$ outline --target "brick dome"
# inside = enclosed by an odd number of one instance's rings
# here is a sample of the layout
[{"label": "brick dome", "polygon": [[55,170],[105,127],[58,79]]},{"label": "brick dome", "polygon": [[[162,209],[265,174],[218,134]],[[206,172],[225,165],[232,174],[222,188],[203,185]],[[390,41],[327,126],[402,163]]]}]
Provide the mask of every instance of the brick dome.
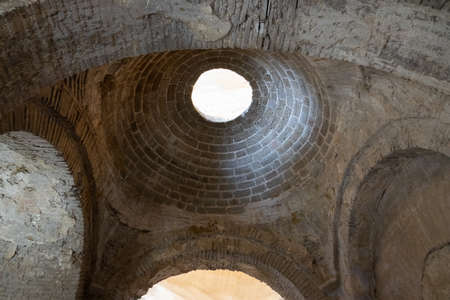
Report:
[{"label": "brick dome", "polygon": [[[316,92],[311,80],[306,77],[305,63],[296,55],[267,53],[260,51],[230,50],[218,50],[198,51],[193,50],[143,56],[126,63],[118,71],[116,88],[111,92],[114,106],[105,108],[111,116],[107,128],[111,129],[111,147],[125,154],[116,164],[131,190],[145,196],[146,199],[201,213],[228,213],[239,212],[246,204],[276,197],[293,186],[304,183],[310,176],[305,168],[311,161],[322,158],[327,150],[333,128],[329,104]],[[214,68],[225,68],[237,72],[250,82],[253,90],[253,101],[247,113],[230,122],[222,123],[209,122],[200,116],[193,106],[191,99],[192,89],[200,74]],[[121,79],[131,78],[132,80],[121,85]]]}]

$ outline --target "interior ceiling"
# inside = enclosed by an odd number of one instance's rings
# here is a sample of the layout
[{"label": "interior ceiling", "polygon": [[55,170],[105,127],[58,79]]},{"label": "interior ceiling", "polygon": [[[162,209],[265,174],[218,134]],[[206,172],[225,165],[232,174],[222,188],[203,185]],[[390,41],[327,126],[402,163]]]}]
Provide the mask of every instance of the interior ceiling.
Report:
[{"label": "interior ceiling", "polygon": [[[152,285],[171,276],[199,269],[225,269],[242,271],[268,284],[285,299],[392,299],[448,299],[448,272],[438,266],[448,261],[449,226],[445,217],[450,211],[448,158],[450,154],[450,1],[220,1],[94,0],[12,1],[0,1],[0,134],[25,130],[48,141],[61,152],[79,189],[79,201],[83,212],[84,234],[78,237],[83,246],[78,291],[72,295],[60,296],[59,286],[47,289],[43,298],[84,299],[134,299],[143,295]],[[209,123],[196,112],[189,98],[198,75],[212,68],[228,68],[247,78],[253,89],[253,102],[247,114],[227,123]],[[0,298],[12,297],[2,284],[15,287],[15,283],[0,280]],[[8,250],[7,263],[18,263]],[[18,273],[25,272],[27,264],[19,264]],[[418,240],[427,241],[412,251]]]},{"label": "interior ceiling", "polygon": [[114,0],[107,3],[101,0],[79,1],[64,0],[52,1],[23,1],[3,0],[0,9],[1,17],[1,44],[0,60],[3,67],[1,82],[3,88],[1,103],[16,102],[34,92],[40,87],[52,85],[64,78],[81,71],[123,58],[159,51],[200,48],[248,48],[300,53],[304,55],[343,60],[395,73],[449,92],[448,85],[449,72],[448,21],[449,1],[367,1],[351,0],[314,2],[310,1],[192,1],[181,0],[161,1],[131,0]]},{"label": "interior ceiling", "polygon": [[[106,135],[110,137],[109,148],[117,151],[114,155],[118,169],[128,188],[127,193],[135,195],[142,201],[154,201],[166,205],[174,205],[181,209],[203,213],[238,213],[250,202],[258,202],[279,196],[283,192],[289,191],[292,186],[304,184],[311,176],[305,169],[306,165],[322,158],[326,155],[334,130],[334,120],[327,99],[315,91],[313,79],[307,79],[301,64],[307,64],[294,55],[278,55],[261,52],[236,50],[212,50],[208,51],[181,51],[145,56],[122,65],[114,74],[114,87],[109,90],[107,97],[115,105],[105,104]],[[192,87],[199,76],[207,70],[220,67],[234,70],[248,79],[253,88],[253,104],[245,115],[231,122],[223,123],[213,123],[203,119],[193,106],[191,99]]]}]

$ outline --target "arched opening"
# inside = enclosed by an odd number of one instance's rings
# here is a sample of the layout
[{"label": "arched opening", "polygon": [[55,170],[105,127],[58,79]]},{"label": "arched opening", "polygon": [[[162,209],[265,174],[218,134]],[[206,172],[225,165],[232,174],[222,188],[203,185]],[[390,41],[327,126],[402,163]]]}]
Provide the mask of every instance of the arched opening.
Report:
[{"label": "arched opening", "polygon": [[192,103],[199,114],[208,121],[220,123],[232,121],[247,112],[252,102],[252,89],[249,82],[242,76],[235,72],[228,69],[218,68],[204,72],[200,75],[195,84],[192,91]]},{"label": "arched opening", "polygon": [[79,195],[72,175],[61,153],[45,140],[28,132],[11,132],[0,136],[0,275],[0,299],[5,294],[7,299],[12,296],[16,299],[74,299],[79,291],[83,254],[83,239],[84,235],[83,218]]},{"label": "arched opening", "polygon": [[[316,270],[309,268],[308,264],[303,264],[286,254],[274,251],[266,242],[260,240],[261,236],[254,231],[248,232],[253,238],[246,237],[244,229],[241,237],[230,233],[213,234],[209,233],[195,238],[190,238],[183,234],[170,240],[165,240],[159,245],[155,244],[153,249],[147,251],[143,249],[139,250],[140,255],[128,256],[126,267],[120,268],[108,281],[99,292],[107,299],[138,299],[148,293],[148,289],[169,278],[197,270],[223,270],[238,271],[246,274],[268,286],[285,300],[317,299],[323,299],[327,298],[319,286],[322,281]],[[302,262],[310,259],[303,257]],[[280,240],[279,245],[284,244]]]},{"label": "arched opening", "polygon": [[360,186],[351,215],[351,227],[349,233],[349,258],[351,269],[351,279],[353,299],[374,298],[381,299],[421,299],[443,299],[448,299],[449,294],[448,273],[447,268],[442,266],[448,264],[449,259],[446,247],[449,243],[450,223],[448,216],[450,212],[450,204],[448,196],[450,192],[450,158],[442,154],[424,149],[415,148],[396,152],[379,162],[366,177]]},{"label": "arched opening", "polygon": [[283,299],[280,295],[263,282],[242,272],[225,270],[196,270],[190,272],[170,277],[156,284],[148,290],[147,294],[141,297],[140,300],[221,300],[225,299],[242,300],[251,300],[255,299],[264,300],[279,300]]}]

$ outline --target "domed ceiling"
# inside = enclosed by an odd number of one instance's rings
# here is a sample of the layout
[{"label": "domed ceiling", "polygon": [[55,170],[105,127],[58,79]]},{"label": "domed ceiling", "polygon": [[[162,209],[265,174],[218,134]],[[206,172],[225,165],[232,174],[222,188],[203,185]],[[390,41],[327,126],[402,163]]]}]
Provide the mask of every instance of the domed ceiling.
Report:
[{"label": "domed ceiling", "polygon": [[[119,155],[113,155],[125,186],[132,195],[151,201],[201,213],[238,213],[250,202],[256,202],[275,197],[295,186],[305,183],[310,176],[306,166],[315,160],[321,160],[328,150],[334,128],[334,117],[326,98],[317,87],[313,76],[305,71],[309,68],[306,62],[296,55],[268,53],[260,51],[228,50],[199,50],[195,51],[177,51],[139,57],[125,62],[115,73],[113,88],[107,94],[103,109],[106,119],[105,127],[110,148]],[[195,109],[191,100],[192,89],[199,76],[204,72],[216,68],[224,68],[236,72],[249,81],[253,91],[253,101],[247,113],[230,122],[215,123],[205,120]]]}]

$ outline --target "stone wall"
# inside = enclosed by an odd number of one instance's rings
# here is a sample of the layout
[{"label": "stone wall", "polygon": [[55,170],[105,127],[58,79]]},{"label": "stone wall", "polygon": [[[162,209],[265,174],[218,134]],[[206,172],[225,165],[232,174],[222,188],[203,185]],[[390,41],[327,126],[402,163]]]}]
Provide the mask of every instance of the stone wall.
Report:
[{"label": "stone wall", "polygon": [[124,58],[160,51],[188,49],[233,48],[245,48],[289,52],[325,58],[342,60],[394,73],[449,92],[448,86],[450,53],[448,47],[449,15],[450,5],[448,1],[435,1],[430,5],[425,5],[430,1],[374,1],[370,2],[357,0],[321,1],[244,0],[190,1],[173,0],[169,1],[116,0],[106,3],[102,0],[51,0],[45,1],[3,1],[0,10],[3,14],[0,20],[0,64],[3,68],[0,74],[0,84],[3,88],[0,103],[4,104],[22,102],[41,87],[52,85],[58,81],[82,71]]},{"label": "stone wall", "polygon": [[[432,254],[448,244],[449,232],[448,215],[450,211],[450,206],[448,201],[450,173],[450,161],[448,157],[429,151],[418,149],[411,149],[406,151],[399,151],[380,162],[364,180],[361,186],[352,211],[349,235],[349,252],[346,252],[346,259],[350,260],[349,269],[343,270],[350,273],[346,287],[353,286],[349,291],[353,299],[364,299],[369,296],[385,299],[422,299],[423,295],[428,299],[444,299],[446,285],[442,283],[448,280],[447,273],[440,271],[435,265],[437,259],[444,263],[446,258],[438,253]],[[441,296],[436,298],[428,298],[432,294]],[[424,287],[424,279],[429,284]],[[431,285],[435,285],[433,289],[429,289]]]},{"label": "stone wall", "polygon": [[[32,132],[50,142],[64,157],[78,187],[84,219],[83,249],[79,296],[94,299],[130,299],[143,294],[150,286],[167,277],[198,268],[223,268],[243,271],[267,283],[287,299],[351,299],[371,291],[371,286],[361,288],[354,276],[354,268],[369,261],[354,259],[354,217],[370,217],[372,211],[358,210],[360,200],[383,191],[377,187],[361,194],[361,188],[379,164],[393,154],[418,149],[450,157],[449,14],[449,1],[262,1],[183,1],[67,0],[31,1],[0,1],[0,133],[21,130]],[[190,101],[192,85],[200,73],[214,67],[231,68],[249,80],[255,92],[253,104],[245,116],[224,124],[208,123],[195,112]],[[428,252],[409,258],[413,261],[425,261],[423,275],[424,295],[432,295],[446,273],[437,267],[439,261],[446,262],[445,242],[431,245]],[[14,259],[18,248],[7,244],[4,257]],[[413,207],[418,199],[402,191],[407,197],[404,207]],[[392,243],[392,239],[378,239],[378,252]],[[413,171],[411,181],[418,183],[428,175]],[[380,222],[397,223],[402,215],[401,209],[395,216]],[[11,285],[5,293],[10,296],[23,288]],[[388,287],[388,283],[380,281],[380,290]],[[402,277],[400,272],[382,276]],[[449,175],[447,170],[437,180]]]},{"label": "stone wall", "polygon": [[0,274],[0,299],[75,299],[80,283],[79,279],[82,263],[83,241],[83,219],[78,192],[71,174],[61,154],[46,141],[29,133],[21,132],[12,132],[0,136]]},{"label": "stone wall", "polygon": [[[341,280],[345,283],[348,270],[345,254],[349,243],[345,237],[346,220],[362,178],[384,157],[396,150],[418,147],[449,155],[447,121],[450,117],[448,95],[437,90],[390,74],[348,63],[277,53],[242,50],[213,50],[209,51],[181,51],[147,55],[115,62],[68,78],[2,118],[0,130],[25,129],[45,137],[61,150],[74,174],[74,178],[80,187],[82,208],[89,220],[85,232],[89,232],[84,260],[88,262],[83,277],[91,298],[124,299],[141,295],[153,284],[169,276],[199,268],[223,268],[243,271],[264,281],[287,299],[324,299],[336,292]],[[229,123],[211,125],[194,112],[189,96],[195,77],[205,70],[219,65],[233,69],[249,78],[258,98],[246,116]],[[282,176],[282,188],[277,192],[269,173],[263,174],[264,188],[272,196],[254,201],[232,201],[247,198],[237,193],[230,201],[212,194],[225,195],[229,190],[220,191],[218,180],[227,180],[232,196],[242,182],[236,171],[246,163],[251,173],[273,153],[278,159],[267,159],[267,164],[288,163],[301,166],[294,172],[288,172],[281,164],[272,166],[274,173]],[[270,136],[271,145],[260,159],[253,144],[240,148],[238,140],[246,125],[249,132],[263,133],[255,145],[263,145],[265,136]],[[289,134],[292,138],[306,136],[299,149],[312,148],[311,153],[294,150],[289,138],[283,139],[283,130],[295,129]],[[295,116],[296,98],[308,113],[309,122]],[[290,119],[283,118],[289,103],[293,104]],[[196,190],[196,197],[189,199],[184,192]],[[233,177],[219,172],[233,169]],[[242,159],[234,155],[246,151]],[[224,157],[229,151],[233,158]],[[203,169],[213,173],[202,174]]]}]

